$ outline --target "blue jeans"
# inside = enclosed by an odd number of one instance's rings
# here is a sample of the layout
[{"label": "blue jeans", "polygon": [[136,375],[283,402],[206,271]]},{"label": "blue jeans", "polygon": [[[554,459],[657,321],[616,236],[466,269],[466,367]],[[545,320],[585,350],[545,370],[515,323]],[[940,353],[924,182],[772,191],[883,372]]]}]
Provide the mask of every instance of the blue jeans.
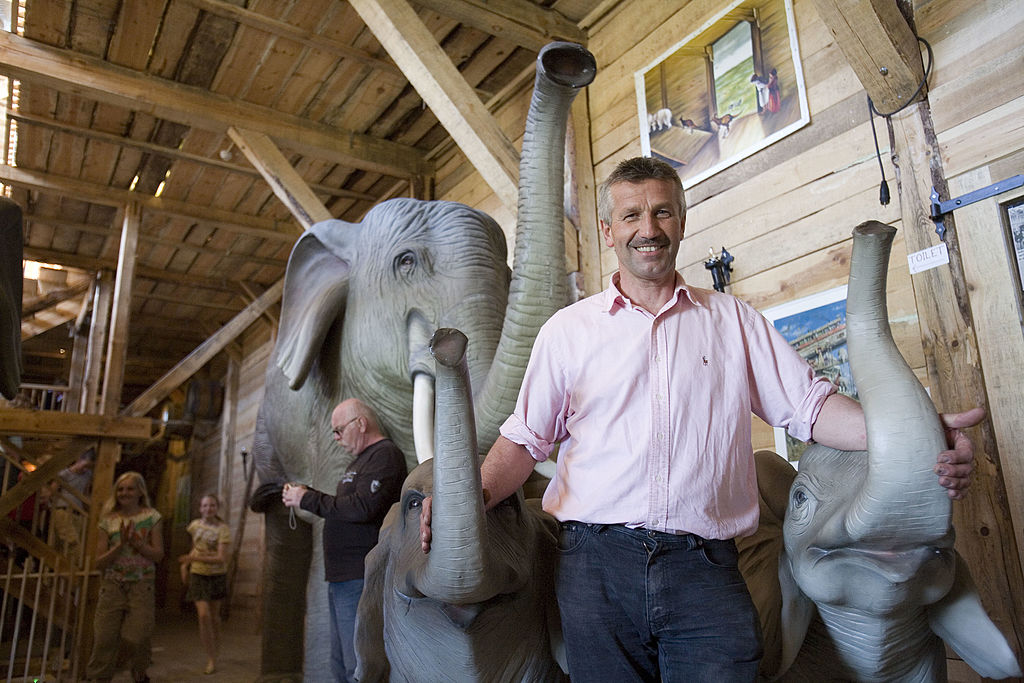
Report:
[{"label": "blue jeans", "polygon": [[355,683],[356,656],[354,648],[355,622],[358,604],[364,583],[363,578],[339,582],[328,583],[331,624],[331,668],[334,679],[337,683]]},{"label": "blue jeans", "polygon": [[707,540],[693,535],[675,535],[615,525],[590,525],[577,522],[562,523],[556,585],[570,674],[574,683],[643,681],[686,682],[755,681],[762,652],[762,641],[757,613],[737,565],[737,551],[734,541]]}]

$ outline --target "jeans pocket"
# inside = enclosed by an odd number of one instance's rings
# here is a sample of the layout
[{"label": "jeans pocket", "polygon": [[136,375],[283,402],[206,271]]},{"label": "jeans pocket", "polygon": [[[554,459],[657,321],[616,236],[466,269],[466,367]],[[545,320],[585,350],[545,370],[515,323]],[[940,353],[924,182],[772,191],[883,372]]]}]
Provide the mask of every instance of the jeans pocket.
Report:
[{"label": "jeans pocket", "polygon": [[701,554],[705,562],[712,566],[724,569],[734,570],[738,568],[738,552],[734,541],[730,540],[716,540],[704,539],[701,544],[700,549]]},{"label": "jeans pocket", "polygon": [[586,541],[592,533],[588,525],[578,522],[562,522],[559,536],[558,549],[560,554],[570,554],[576,552],[581,549]]}]

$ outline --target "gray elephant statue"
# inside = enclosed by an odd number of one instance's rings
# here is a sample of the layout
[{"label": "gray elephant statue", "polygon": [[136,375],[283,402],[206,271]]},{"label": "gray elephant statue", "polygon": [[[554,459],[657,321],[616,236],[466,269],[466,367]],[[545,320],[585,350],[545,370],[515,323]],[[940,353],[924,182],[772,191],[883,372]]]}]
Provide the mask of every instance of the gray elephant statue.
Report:
[{"label": "gray elephant statue", "polygon": [[[472,339],[467,356],[480,449],[487,450],[497,437],[499,424],[512,412],[536,333],[549,316],[568,302],[563,225],[564,140],[568,111],[575,94],[592,81],[597,69],[593,56],[578,44],[552,43],[541,50],[522,149],[514,267],[508,271],[505,234],[487,214],[453,202],[394,199],[373,207],[358,225],[332,219],[314,225],[294,246],[286,272],[279,334],[269,362],[254,442],[254,454],[262,486],[298,481],[320,490],[333,491],[348,462],[331,439],[330,412],[341,399],[358,398],[375,410],[382,428],[407,455],[427,460],[433,440],[433,363],[427,347],[433,332],[442,327],[460,328]],[[320,523],[297,525],[293,531],[283,507],[270,496],[266,507],[267,545],[265,568],[262,672],[266,680],[303,671],[301,635],[305,632],[305,675],[310,681],[328,678],[328,649],[323,645],[329,631],[325,583],[321,579]],[[312,545],[312,561],[295,549]]]},{"label": "gray elephant statue", "polygon": [[[561,651],[561,631],[554,591],[554,562],[557,545],[557,522],[535,505],[527,505],[520,491],[485,514],[466,359],[467,338],[458,330],[438,330],[430,347],[436,359],[435,458],[421,464],[406,478],[400,502],[393,505],[382,528],[379,543],[366,558],[364,589],[358,610],[356,638],[357,678],[360,682],[407,681],[561,681],[568,680],[554,653]],[[423,499],[432,495],[432,545],[429,554],[420,549],[419,519]]]},{"label": "gray elephant statue", "polygon": [[18,205],[5,197],[0,196],[0,396],[12,400],[18,393],[21,375],[21,320],[23,285],[23,272],[22,255],[23,251],[22,212]]},{"label": "gray elephant statue", "polygon": [[866,417],[868,452],[842,452],[816,444],[804,451],[797,472],[774,453],[757,453],[759,488],[761,492],[762,530],[741,546],[741,566],[761,614],[766,645],[763,673],[785,681],[849,680],[854,681],[947,681],[944,641],[984,678],[1004,678],[1022,675],[1017,660],[1005,638],[985,612],[964,560],[954,551],[951,502],[932,471],[936,454],[946,448],[943,428],[931,400],[896,348],[889,326],[885,295],[886,270],[895,228],[871,220],[855,228],[847,302],[847,336],[851,369]]}]

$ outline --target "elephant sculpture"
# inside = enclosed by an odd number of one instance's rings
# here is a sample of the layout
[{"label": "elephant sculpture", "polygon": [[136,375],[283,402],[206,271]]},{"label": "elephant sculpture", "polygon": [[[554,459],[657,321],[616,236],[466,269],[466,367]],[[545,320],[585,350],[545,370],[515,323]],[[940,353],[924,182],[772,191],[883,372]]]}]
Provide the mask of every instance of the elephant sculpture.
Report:
[{"label": "elephant sculpture", "polygon": [[847,304],[847,340],[851,368],[865,414],[868,452],[844,452],[814,444],[801,455],[798,473],[770,451],[757,453],[762,522],[758,537],[741,545],[741,566],[761,614],[766,645],[763,673],[789,681],[847,680],[868,681],[946,681],[945,642],[983,677],[1000,678],[1022,675],[1006,639],[986,615],[964,560],[954,551],[951,502],[933,473],[935,455],[946,447],[943,428],[930,399],[896,348],[888,322],[884,285],[894,228],[871,220],[855,228]]},{"label": "elephant sculpture", "polygon": [[23,257],[22,212],[18,205],[5,197],[0,196],[0,395],[11,400],[18,394],[21,375],[21,319],[23,284]]},{"label": "elephant sculpture", "polygon": [[[497,437],[499,425],[513,409],[534,339],[545,319],[568,302],[563,225],[564,138],[569,107],[576,93],[592,81],[597,69],[593,56],[578,44],[552,43],[541,50],[522,148],[514,268],[508,272],[505,234],[488,215],[455,202],[394,199],[373,207],[358,225],[332,219],[315,225],[295,243],[286,272],[279,334],[268,363],[263,400],[257,420],[254,450],[261,486],[297,481],[321,490],[333,490],[348,463],[333,443],[329,419],[332,407],[345,398],[358,397],[375,411],[384,430],[406,454],[429,459],[433,425],[433,364],[427,347],[433,332],[442,327],[460,328],[473,340],[466,351],[480,448],[486,450]],[[319,524],[290,527],[286,511],[272,495],[266,497],[267,552],[264,575],[264,620],[262,670],[265,678],[302,671],[301,638],[305,611],[305,674],[311,680],[325,679],[329,670],[324,640],[329,632],[326,591],[320,572]]]},{"label": "elephant sculpture", "polygon": [[[458,681],[567,681],[553,652],[560,650],[561,632],[554,587],[553,567],[557,544],[557,522],[523,497],[522,490],[485,514],[480,479],[479,461],[465,352],[468,340],[460,331],[447,329],[436,332],[431,347],[436,360],[435,458],[419,465],[406,479],[400,501],[393,505],[381,530],[380,541],[367,557],[363,595],[359,603],[356,635],[357,679],[364,682],[439,680]],[[432,543],[430,553],[421,552],[419,525],[422,500],[432,495]]]}]

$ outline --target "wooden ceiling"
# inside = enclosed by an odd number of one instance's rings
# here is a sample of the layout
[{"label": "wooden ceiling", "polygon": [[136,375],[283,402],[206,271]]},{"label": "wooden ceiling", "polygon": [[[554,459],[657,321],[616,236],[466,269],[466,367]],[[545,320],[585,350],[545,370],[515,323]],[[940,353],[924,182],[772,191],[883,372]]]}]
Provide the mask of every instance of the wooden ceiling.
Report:
[{"label": "wooden ceiling", "polygon": [[[15,0],[12,33],[0,33],[0,73],[12,79],[5,133],[14,164],[0,166],[0,178],[24,212],[25,258],[71,269],[65,278],[46,270],[39,283],[25,282],[24,382],[66,384],[71,360],[69,332],[90,292],[83,283],[101,271],[111,278],[117,267],[125,207],[136,203],[141,212],[131,297],[122,407],[128,404],[281,279],[292,244],[303,228],[238,146],[247,132],[272,142],[332,216],[356,222],[375,203],[394,196],[429,196],[434,167],[458,150],[447,129],[427,104],[450,98],[458,112],[495,106],[531,80],[536,51],[553,38],[585,41],[586,29],[613,9],[620,0],[424,0],[410,5],[402,0],[80,0]],[[367,11],[391,18],[413,11],[422,23],[419,35],[400,22],[392,39],[415,55],[443,50],[465,82],[454,87],[403,71],[364,21]],[[469,128],[481,128],[480,119],[462,121]]]}]

